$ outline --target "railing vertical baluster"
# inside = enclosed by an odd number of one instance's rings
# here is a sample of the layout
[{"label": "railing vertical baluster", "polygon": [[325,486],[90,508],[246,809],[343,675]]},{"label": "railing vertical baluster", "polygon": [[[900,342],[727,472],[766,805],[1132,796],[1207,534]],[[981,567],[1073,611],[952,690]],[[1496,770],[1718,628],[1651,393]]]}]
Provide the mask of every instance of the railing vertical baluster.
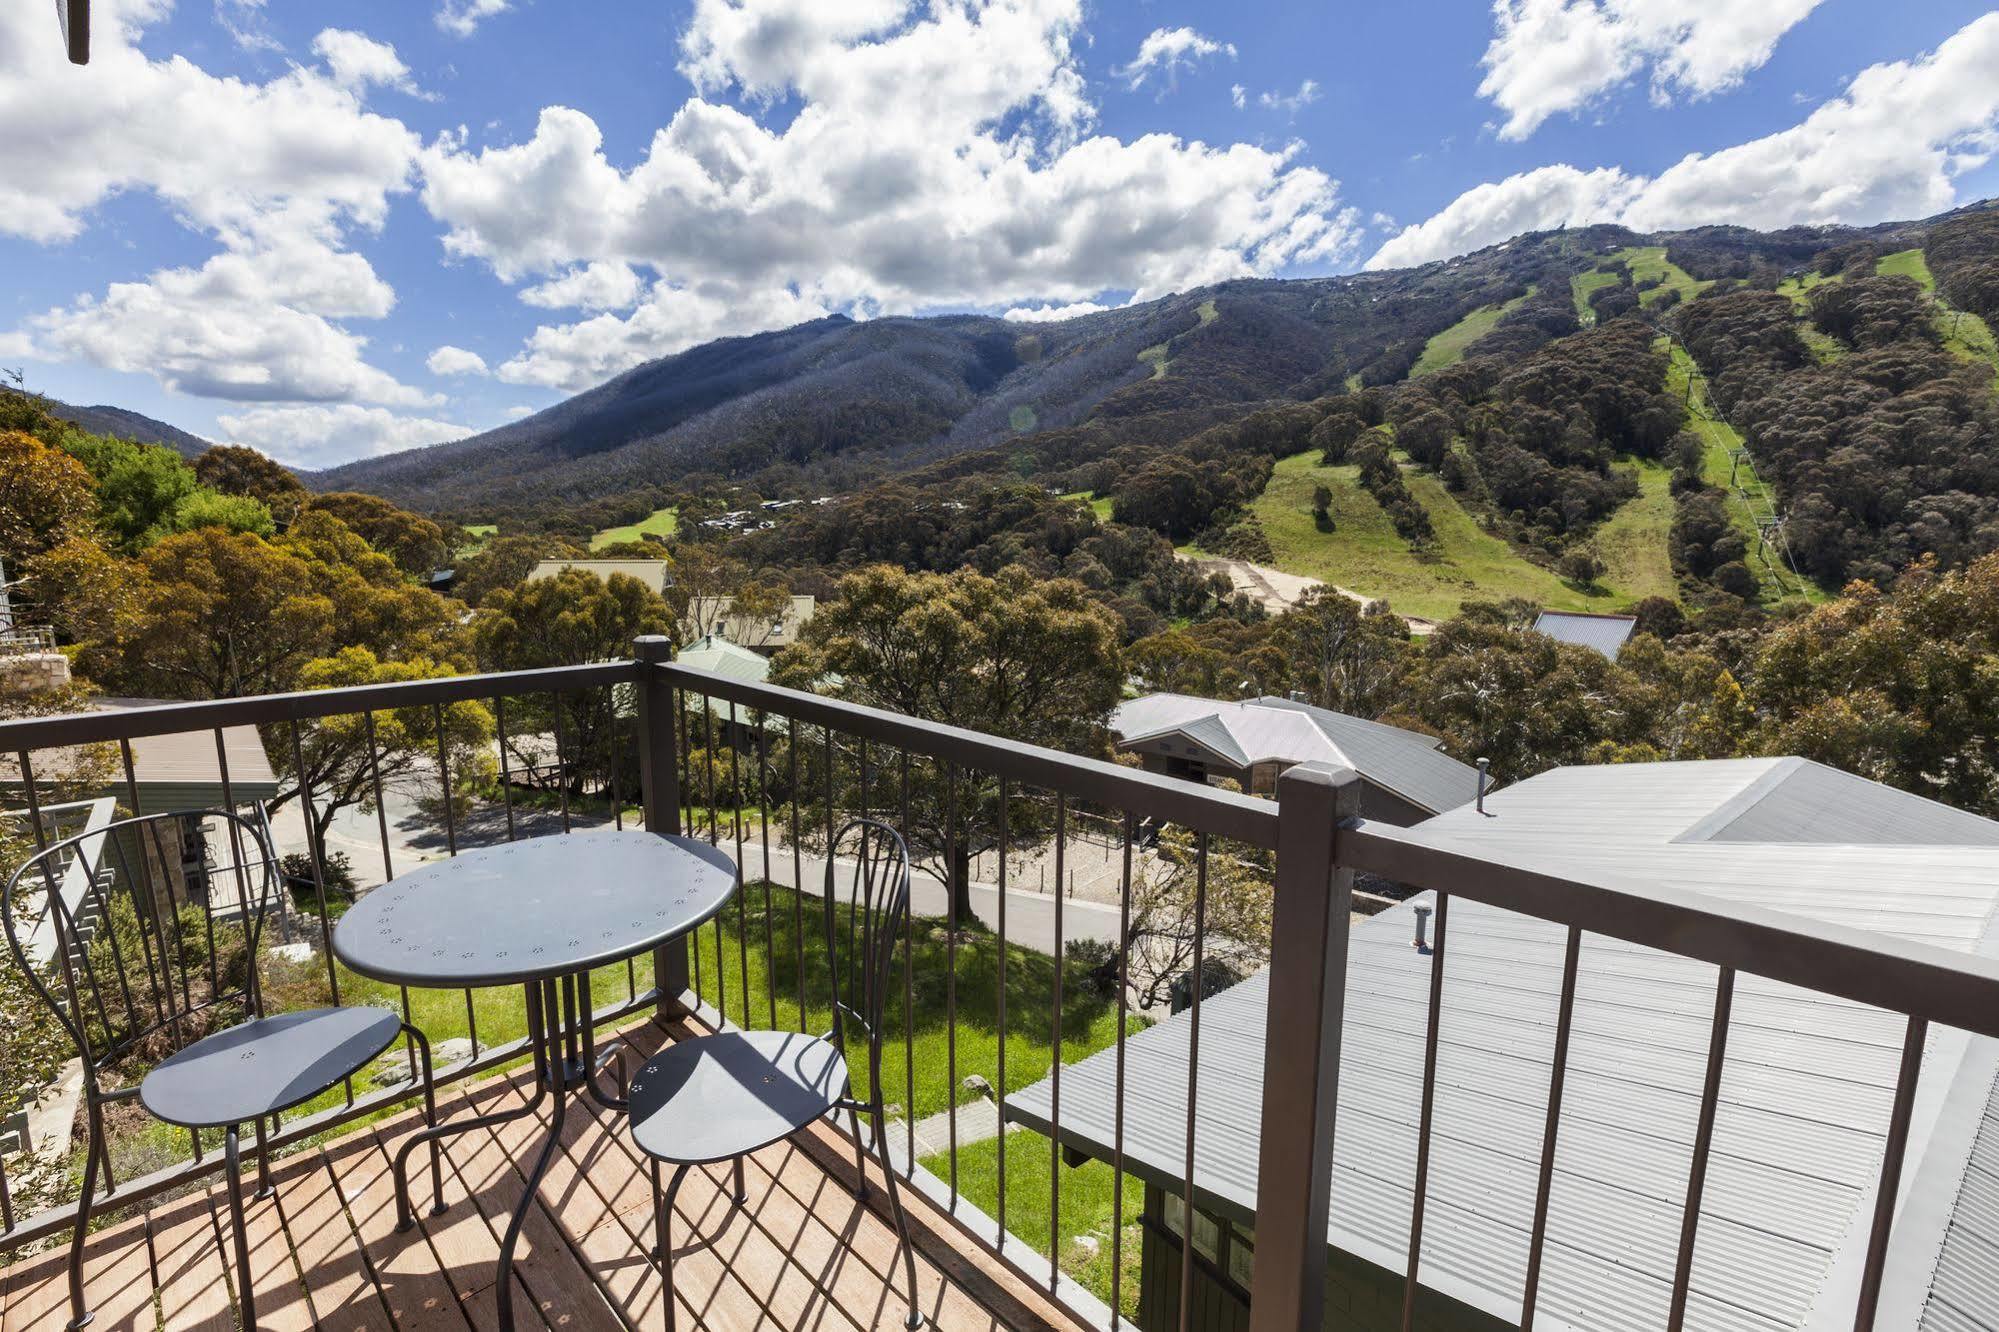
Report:
[{"label": "railing vertical baluster", "polygon": [[764,896],[765,969],[770,1030],[778,1030],[779,1022],[776,1010],[777,988],[776,971],[777,963],[773,921],[774,905],[770,837],[770,808],[767,734],[768,714],[759,708],[754,712],[757,747],[758,816],[762,852]]},{"label": "railing vertical baluster", "polygon": [[[913,1038],[913,962],[914,910],[905,913],[905,929],[903,943],[903,1034],[905,1050],[905,1086],[906,1176],[913,1179],[916,1162],[914,1130],[915,1118]],[[900,805],[901,831],[907,845],[912,842],[909,751],[905,748],[900,751]]]},{"label": "railing vertical baluster", "polygon": [[1871,1332],[1876,1320],[1883,1274],[1901,1179],[1928,1024],[1923,1018],[1909,1017],[1907,1025],[1875,1200],[1856,1311],[1855,1332]]},{"label": "railing vertical baluster", "polygon": [[1267,1025],[1258,1167],[1256,1257],[1252,1285],[1250,1332],[1297,1332],[1321,1327],[1324,1317],[1328,1218],[1354,872],[1342,864],[1341,843],[1360,815],[1360,780],[1354,771],[1306,762],[1288,769],[1277,779],[1279,811]]},{"label": "railing vertical baluster", "polygon": [[1441,1011],[1448,916],[1450,895],[1439,891],[1435,896],[1435,929],[1431,948],[1428,1009],[1420,1102],[1416,1167],[1412,1191],[1412,1208],[1407,1247],[1407,1264],[1401,1325],[1402,1332],[1411,1332],[1414,1327],[1433,1126],[1437,1058],[1440,1041]]},{"label": "railing vertical baluster", "polygon": [[741,734],[736,703],[732,700],[729,704],[729,739],[731,778],[734,799],[733,826],[738,890],[736,894],[737,903],[740,979],[742,999],[742,1023],[746,1028],[752,1024],[748,948],[747,891],[744,858],[743,809],[745,794],[740,775]]},{"label": "railing vertical baluster", "polygon": [[511,773],[508,755],[509,744],[506,721],[505,694],[496,694],[494,698],[497,742],[508,843],[516,840],[517,835],[513,797],[511,791]]},{"label": "railing vertical baluster", "polygon": [[1065,973],[1064,920],[1064,896],[1061,890],[1066,840],[1066,793],[1058,791],[1056,795],[1055,890],[1053,908],[1053,950],[1054,966],[1051,1043],[1050,1144],[1050,1199],[1049,1290],[1054,1291],[1059,1283],[1060,1209],[1060,1166],[1061,1150],[1059,1138],[1061,1075],[1063,1064],[1063,1034],[1062,1015]]},{"label": "railing vertical baluster", "polygon": [[[1128,810],[1124,815],[1118,956],[1118,1020],[1115,1046],[1111,1261],[1111,1297],[1109,1303],[1115,1319],[1121,1307],[1120,1297],[1122,1268],[1124,1147],[1130,924],[1133,848],[1136,830],[1135,816]],[[1192,1202],[1189,1198],[1183,1230],[1192,1236]]]},{"label": "railing vertical baluster", "polygon": [[446,740],[444,711],[441,703],[433,703],[433,720],[436,736],[436,750],[448,852],[451,857],[458,855],[455,832],[455,815]]},{"label": "railing vertical baluster", "polygon": [[1204,957],[1205,915],[1209,862],[1209,836],[1205,832],[1197,833],[1192,996],[1189,1017],[1188,1085],[1185,1130],[1186,1138],[1184,1168],[1186,1208],[1183,1213],[1183,1246],[1180,1273],[1178,1332],[1190,1332],[1193,1296],[1193,1264],[1188,1251],[1193,1233],[1192,1210],[1195,1193],[1195,1159],[1202,1000],[1205,986]]},{"label": "railing vertical baluster", "polygon": [[957,764],[949,763],[946,769],[945,849],[947,900],[947,1110],[950,1199],[954,1211],[958,1197],[958,1155],[956,1101],[958,1082],[956,1070],[956,1011],[957,1007],[956,962],[959,892],[969,894],[969,884],[961,884],[956,830]]},{"label": "railing vertical baluster", "polygon": [[12,1204],[11,1193],[4,1159],[0,1157],[0,1232],[11,1231],[14,1227],[15,1221]]},{"label": "railing vertical baluster", "polygon": [[1006,1012],[1007,946],[1007,863],[1009,827],[1008,808],[1009,782],[1003,775],[999,780],[996,925],[998,937],[997,951],[996,998],[998,1037],[996,1052],[996,1109],[1002,1129],[996,1144],[997,1227],[1003,1237],[1006,1230],[1007,1201],[1005,1135],[1007,1017]]},{"label": "railing vertical baluster", "polygon": [[[823,742],[825,813],[825,852],[829,876],[837,873],[834,867],[835,839],[837,823],[836,748],[833,729],[829,726],[822,730]],[[833,956],[833,926],[835,901],[829,881],[824,907],[828,950],[828,967],[838,969]],[[829,1003],[837,999],[837,990],[829,990]],[[836,1009],[831,1015],[836,1021],[839,1015]],[[832,983],[836,988],[838,983],[836,978]]]},{"label": "railing vertical baluster", "polygon": [[[639,742],[640,792],[645,827],[657,835],[680,835],[684,830],[679,762],[685,747],[677,743],[681,712],[672,680],[665,678],[664,666],[671,658],[672,644],[665,636],[649,635],[636,639],[636,729]],[[684,937],[660,946],[653,954],[654,987],[661,1016],[680,1016],[684,1010],[681,996],[688,989],[690,944]]]},{"label": "railing vertical baluster", "polygon": [[1562,983],[1534,1210],[1520,1324],[1521,1332],[1531,1332],[1538,1298],[1539,1279],[1544,1254],[1547,1220],[1563,1096],[1579,961],[1581,930],[1571,925],[1567,933]]},{"label": "railing vertical baluster", "polygon": [[788,719],[788,778],[791,800],[790,838],[794,863],[793,906],[795,981],[797,996],[797,1015],[800,1034],[806,1033],[809,1025],[806,1010],[805,967],[803,948],[804,929],[802,900],[805,890],[802,866],[801,823],[800,807],[802,795],[799,783],[799,741],[796,717]]},{"label": "railing vertical baluster", "polygon": [[1727,1044],[1735,974],[1733,968],[1723,967],[1719,971],[1708,1057],[1682,1221],[1668,1323],[1669,1332],[1678,1332],[1684,1326],[1700,1211]]},{"label": "railing vertical baluster", "polygon": [[566,697],[560,690],[551,692],[550,700],[552,705],[555,746],[555,763],[562,827],[564,834],[572,832],[572,824],[568,780],[570,768],[567,756],[566,731],[564,712]]},{"label": "railing vertical baluster", "polygon": [[[719,848],[719,799],[716,789],[716,764],[713,727],[715,709],[713,696],[704,694],[702,698],[704,788],[708,809],[708,837],[711,847]],[[716,1005],[721,1021],[727,1023],[726,946],[723,913],[718,911],[714,918]],[[736,872],[739,892],[741,883],[741,871],[738,863]]]},{"label": "railing vertical baluster", "polygon": [[[298,786],[298,798],[313,875],[320,932],[320,949],[325,958],[331,1001],[336,1007],[341,1003],[338,972],[330,944],[331,932],[327,900],[325,868],[312,805],[311,784],[303,756],[299,722],[293,720],[289,725],[289,739]],[[348,1100],[352,1101],[352,1082],[350,1077],[347,1081]]]}]

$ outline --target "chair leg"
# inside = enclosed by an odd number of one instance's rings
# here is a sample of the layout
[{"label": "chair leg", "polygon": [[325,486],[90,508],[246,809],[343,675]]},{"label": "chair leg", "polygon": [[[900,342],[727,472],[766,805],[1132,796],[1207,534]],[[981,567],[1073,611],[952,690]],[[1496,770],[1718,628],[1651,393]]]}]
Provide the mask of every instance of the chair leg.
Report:
[{"label": "chair leg", "polygon": [[670,1219],[675,1198],[690,1168],[687,1164],[679,1164],[662,1195],[659,1185],[659,1163],[655,1158],[651,1163],[655,1210],[656,1241],[662,1279],[662,1302],[665,1332],[675,1332],[677,1314],[675,1306],[672,1276],[672,1255],[670,1239]]},{"label": "chair leg", "polygon": [[[426,1129],[435,1129],[437,1121],[432,1055],[427,1037],[420,1031],[406,1024],[405,1028],[415,1039],[420,1055],[424,1092]],[[447,1210],[442,1191],[440,1141],[434,1137],[429,1142],[430,1163],[433,1182],[433,1202],[432,1215],[441,1215]]]},{"label": "chair leg", "polygon": [[870,1108],[874,1131],[876,1152],[887,1181],[887,1189],[909,1288],[909,1310],[904,1323],[905,1327],[913,1330],[921,1327],[924,1320],[919,1307],[914,1254],[906,1217],[900,1197],[895,1170],[888,1151],[883,1107],[878,1097]]},{"label": "chair leg", "polygon": [[240,1296],[240,1332],[256,1332],[253,1281],[244,1211],[240,1163],[240,1145],[237,1125],[230,1125],[225,1134],[225,1156],[227,1189],[237,1261]]},{"label": "chair leg", "polygon": [[270,1173],[268,1137],[264,1118],[260,1116],[255,1122],[255,1132],[258,1160],[258,1187],[253,1196],[257,1200],[267,1200],[275,1196],[275,1187]]},{"label": "chair leg", "polygon": [[865,1170],[865,1158],[861,1135],[859,1114],[854,1101],[851,1079],[847,1080],[843,1090],[842,1099],[848,1102],[851,1135],[854,1143],[856,1174],[854,1188],[856,1200],[865,1202],[868,1195],[868,1187]]},{"label": "chair leg", "polygon": [[86,1307],[83,1273],[85,1240],[94,1196],[102,1135],[99,1131],[97,1108],[94,1102],[89,1108],[89,1130],[93,1138],[86,1151],[86,1165],[68,1259],[68,1272],[72,1317],[67,1326],[71,1332],[78,1332],[93,1321],[95,1314]]}]

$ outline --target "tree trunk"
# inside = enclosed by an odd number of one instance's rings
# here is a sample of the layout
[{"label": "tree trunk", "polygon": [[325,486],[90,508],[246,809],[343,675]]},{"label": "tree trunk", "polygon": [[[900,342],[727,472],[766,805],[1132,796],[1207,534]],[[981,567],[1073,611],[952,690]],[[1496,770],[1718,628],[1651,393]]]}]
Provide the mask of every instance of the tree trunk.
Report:
[{"label": "tree trunk", "polygon": [[972,856],[969,842],[959,841],[950,848],[946,857],[949,868],[949,885],[953,926],[961,928],[977,920],[970,893],[971,865]]}]

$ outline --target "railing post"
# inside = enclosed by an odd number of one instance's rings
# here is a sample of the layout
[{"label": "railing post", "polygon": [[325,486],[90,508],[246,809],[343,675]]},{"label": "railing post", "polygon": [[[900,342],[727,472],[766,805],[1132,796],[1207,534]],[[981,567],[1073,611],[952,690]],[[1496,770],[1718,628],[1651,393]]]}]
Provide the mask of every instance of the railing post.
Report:
[{"label": "railing post", "polygon": [[1359,815],[1361,784],[1354,770],[1307,762],[1284,771],[1277,783],[1279,821],[1256,1212],[1256,1254],[1250,1314],[1251,1332],[1320,1332],[1324,1316],[1328,1216],[1353,873],[1340,864],[1340,840]]},{"label": "railing post", "polygon": [[[638,664],[635,688],[641,786],[646,829],[666,836],[680,834],[680,805],[673,690],[659,668],[672,659],[673,643],[665,636],[647,635],[634,640],[634,655]],[[685,938],[661,946],[654,952],[654,973],[660,1017],[679,1017],[688,1011],[681,997],[691,988],[688,948]]]}]

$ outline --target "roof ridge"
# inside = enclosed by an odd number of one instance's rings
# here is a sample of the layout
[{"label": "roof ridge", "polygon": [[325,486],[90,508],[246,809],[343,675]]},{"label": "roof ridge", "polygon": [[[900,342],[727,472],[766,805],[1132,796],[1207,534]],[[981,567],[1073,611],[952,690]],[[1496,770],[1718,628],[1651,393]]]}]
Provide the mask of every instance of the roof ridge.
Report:
[{"label": "roof ridge", "polygon": [[1678,835],[1668,840],[1667,845],[1709,844],[1719,831],[1728,827],[1766,798],[1788,777],[1808,761],[1799,756],[1788,755],[1775,758],[1757,777],[1698,818]]}]

